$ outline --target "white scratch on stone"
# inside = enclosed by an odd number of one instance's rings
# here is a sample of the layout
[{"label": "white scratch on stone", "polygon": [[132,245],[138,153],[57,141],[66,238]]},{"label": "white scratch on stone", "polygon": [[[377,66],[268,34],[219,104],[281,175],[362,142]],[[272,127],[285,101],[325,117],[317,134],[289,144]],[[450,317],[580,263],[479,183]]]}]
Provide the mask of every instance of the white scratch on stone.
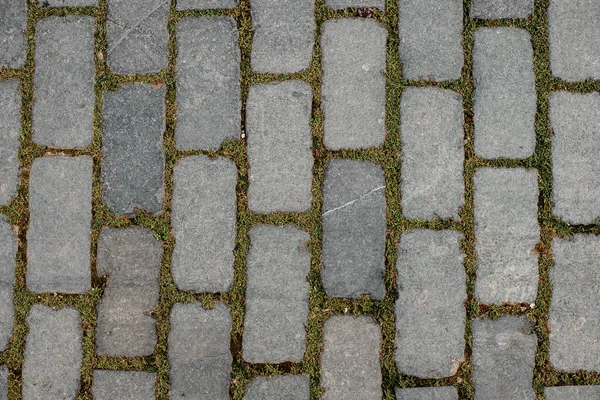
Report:
[{"label": "white scratch on stone", "polygon": [[340,206],[327,211],[321,215],[324,216],[333,212],[351,205],[367,197],[376,192],[385,188],[386,186],[384,185],[373,189],[364,195],[363,195],[356,199],[346,203]]}]

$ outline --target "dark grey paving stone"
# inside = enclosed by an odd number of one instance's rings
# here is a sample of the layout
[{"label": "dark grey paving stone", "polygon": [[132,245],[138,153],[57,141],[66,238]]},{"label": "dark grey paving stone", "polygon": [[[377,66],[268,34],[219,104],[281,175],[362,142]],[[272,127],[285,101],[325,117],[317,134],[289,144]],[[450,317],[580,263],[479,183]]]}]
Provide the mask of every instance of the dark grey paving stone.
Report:
[{"label": "dark grey paving stone", "polygon": [[538,278],[537,254],[534,249],[540,238],[540,233],[537,214],[538,210],[538,190],[537,171],[533,169],[513,168],[507,169],[481,168],[475,174],[474,182],[475,186],[474,212],[477,261],[476,295],[481,302],[493,304],[507,303],[534,302],[537,294]]},{"label": "dark grey paving stone", "polygon": [[398,277],[398,296],[395,307],[396,321],[396,364],[401,373],[422,378],[441,378],[455,375],[464,357],[465,340],[464,335],[466,288],[466,277],[463,265],[463,255],[460,249],[460,241],[462,237],[458,232],[449,231],[415,230],[401,236],[398,251],[397,269]]},{"label": "dark grey paving stone", "polygon": [[535,149],[535,134],[536,94],[532,55],[532,48],[530,35],[525,29],[501,27],[499,28],[479,28],[475,33],[475,41],[473,53],[473,75],[475,90],[474,104],[475,150],[482,158],[526,158],[532,154]]},{"label": "dark grey paving stone", "polygon": [[386,134],[385,121],[385,80],[387,31],[384,26],[372,19],[344,19],[327,20],[322,27],[321,47],[323,54],[323,84],[322,88],[324,121],[324,145],[333,150],[345,148],[360,148],[379,147],[383,142]]},{"label": "dark grey paving stone", "polygon": [[385,180],[380,166],[367,162],[340,159],[330,161],[327,167],[323,191],[323,251],[322,258],[324,266],[322,273],[323,284],[328,296],[357,298],[367,293],[373,299],[382,300],[386,293],[384,278],[385,267],[384,262],[386,223]]},{"label": "dark grey paving stone", "polygon": [[74,399],[79,392],[82,358],[82,331],[79,311],[69,307],[55,310],[40,304],[34,304],[26,320],[29,331],[26,342],[22,375],[23,379],[22,394],[24,400],[48,399],[53,400]]},{"label": "dark grey paving stone", "polygon": [[238,0],[177,0],[177,9],[180,10],[205,9],[229,9],[236,8],[238,4]]},{"label": "dark grey paving stone", "polygon": [[41,20],[37,23],[36,34],[34,88],[35,98],[32,117],[33,131],[33,139],[37,144],[57,148],[84,148],[90,145],[93,136],[94,76],[95,72],[94,57],[94,18],[85,16],[67,16],[63,17],[53,16]]},{"label": "dark grey paving stone", "polygon": [[20,0],[3,0],[0,6],[0,67],[7,68],[19,68],[23,66],[26,56],[26,44],[25,33],[27,18],[27,5],[26,1]]},{"label": "dark grey paving stone", "polygon": [[534,0],[473,0],[470,11],[470,18],[487,19],[523,18],[529,17],[533,13],[534,7]]},{"label": "dark grey paving stone", "polygon": [[325,0],[325,5],[330,8],[337,9],[341,9],[353,7],[368,8],[378,8],[383,11],[385,8],[385,0]]},{"label": "dark grey paving stone", "polygon": [[167,66],[169,37],[167,25],[170,1],[166,0],[107,0],[107,65],[114,72],[120,74],[150,73],[159,71]]},{"label": "dark grey paving stone", "polygon": [[314,0],[251,0],[251,10],[254,33],[252,46],[251,63],[252,69],[260,72],[283,73],[293,73],[308,69],[313,51],[315,31]]},{"label": "dark grey paving stone", "polygon": [[92,212],[92,159],[88,155],[80,157],[44,157],[34,160],[30,175],[30,192],[29,197],[30,221],[27,236],[27,288],[34,292],[86,293],[91,286],[90,253],[91,240],[90,235]]},{"label": "dark grey paving stone", "polygon": [[581,81],[589,78],[600,79],[600,46],[596,45],[600,42],[600,25],[597,20],[600,13],[600,2],[587,0],[552,0],[549,5],[548,12],[548,24],[550,59],[550,68],[554,76],[570,82]]},{"label": "dark grey paving stone", "polygon": [[94,6],[98,6],[98,0],[38,0],[38,7],[42,8],[43,7],[73,7]]},{"label": "dark grey paving stone", "polygon": [[218,302],[213,310],[205,310],[199,302],[189,304],[174,304],[171,313],[171,330],[168,338],[170,370],[170,398],[203,399],[229,399],[229,386],[232,357],[230,351],[230,335],[232,324],[229,307]]},{"label": "dark grey paving stone", "polygon": [[321,356],[321,385],[324,391],[322,400],[354,400],[382,398],[382,379],[380,363],[380,354],[381,333],[379,325],[375,323],[370,316],[333,316],[324,322],[323,335],[323,352]]},{"label": "dark grey paving stone", "polygon": [[163,177],[165,160],[163,148],[163,133],[165,129],[165,86],[156,88],[149,84],[123,85],[118,92],[105,91],[103,110],[102,167],[103,201],[115,214],[135,216],[136,210],[146,210],[155,214],[160,213],[163,207],[164,191]]},{"label": "dark grey paving stone", "polygon": [[184,18],[177,23],[177,40],[179,48],[177,58],[177,95],[176,99],[177,109],[177,123],[175,131],[175,141],[178,149],[201,149],[205,150],[218,149],[224,140],[230,138],[235,139],[239,137],[241,128],[240,65],[240,51],[238,45],[238,33],[235,21],[229,17],[214,17],[212,18]]},{"label": "dark grey paving stone", "polygon": [[244,396],[244,400],[279,400],[283,399],[290,400],[309,400],[310,394],[310,380],[309,376],[291,375],[282,376],[264,377],[260,376],[254,379],[247,388]]},{"label": "dark grey paving stone", "polygon": [[19,85],[17,79],[11,79],[0,82],[0,111],[0,205],[8,205],[16,196],[19,180],[18,174],[19,170],[19,163],[18,154],[20,143],[21,121],[20,110],[21,112],[21,96],[19,90]]},{"label": "dark grey paving stone", "polygon": [[300,212],[310,210],[312,202],[312,171],[313,167],[312,140],[310,124],[312,97],[312,90],[304,81],[289,81],[280,83],[251,86],[247,104],[247,117],[246,122],[248,149],[248,157],[250,166],[249,177],[250,182],[248,194],[249,209],[256,213],[287,212]]},{"label": "dark grey paving stone", "polygon": [[545,388],[545,392],[544,392],[546,400],[596,400],[600,398],[600,385],[595,386],[572,386],[550,387]]},{"label": "dark grey paving stone", "polygon": [[9,223],[5,215],[0,215],[0,351],[4,351],[7,347],[11,340],[13,331],[14,310],[13,299],[15,276],[15,260],[17,249],[17,239],[12,227]]},{"label": "dark grey paving stone", "polygon": [[399,400],[458,400],[458,394],[456,388],[452,387],[422,387],[418,388],[396,389],[396,399]]},{"label": "dark grey paving stone", "polygon": [[8,400],[8,379],[9,373],[8,369],[6,365],[2,365],[1,367],[0,365],[0,399],[3,400]]},{"label": "dark grey paving stone", "polygon": [[600,371],[600,307],[600,294],[598,290],[598,282],[600,282],[600,237],[592,235],[585,235],[579,234],[567,239],[556,238],[553,242],[553,250],[555,261],[554,267],[550,271],[550,278],[553,288],[551,305],[549,311],[550,345],[550,361],[553,367],[561,371],[574,372],[581,369],[591,371]]},{"label": "dark grey paving stone", "polygon": [[156,378],[156,373],[132,371],[94,370],[92,392],[95,400],[146,400],[155,399],[154,394]]},{"label": "dark grey paving stone", "polygon": [[307,246],[310,238],[308,233],[291,226],[281,227],[263,225],[251,228],[249,235],[251,245],[247,262],[246,311],[244,321],[243,346],[243,356],[246,361],[253,363],[268,363],[277,364],[285,362],[301,362],[306,348],[306,333],[305,329],[308,313],[308,293],[309,287],[307,277],[310,267],[310,257]]},{"label": "dark grey paving stone", "polygon": [[174,280],[179,289],[200,292],[224,292],[228,290],[233,280],[233,268],[237,203],[236,192],[237,171],[233,162],[225,158],[210,159],[206,156],[195,156],[181,159],[174,168],[174,185],[172,222],[175,241],[172,264]]},{"label": "dark grey paving stone", "polygon": [[598,127],[600,123],[600,94],[596,92],[585,94],[562,92],[552,92],[549,99],[550,111],[550,121],[553,134],[552,142],[553,206],[553,214],[569,224],[591,224],[597,222],[600,218],[600,162],[598,155],[600,151],[600,143],[598,139]]},{"label": "dark grey paving stone", "polygon": [[107,276],[107,283],[103,297],[98,307],[98,316],[96,332],[96,351],[98,355],[135,357],[150,355],[154,350],[156,343],[156,321],[151,314],[156,308],[159,298],[159,277],[163,250],[161,242],[155,239],[149,228],[131,227],[122,229],[105,228],[101,231],[98,244],[97,271],[99,276]]},{"label": "dark grey paving stone", "polygon": [[459,211],[464,202],[464,181],[463,177],[464,147],[463,115],[462,96],[452,91],[434,88],[418,88],[410,87],[403,90],[400,104],[402,152],[401,187],[402,214],[409,219],[423,219],[450,218],[458,220],[460,218]]},{"label": "dark grey paving stone", "polygon": [[400,0],[398,8],[399,12],[400,56],[403,78],[411,80],[428,80],[443,81],[459,79],[463,65],[462,30],[463,22],[463,0]]},{"label": "dark grey paving stone", "polygon": [[526,317],[512,316],[503,316],[496,320],[486,319],[475,319],[472,324],[473,336],[473,361],[474,367],[473,378],[475,385],[475,400],[533,400],[535,396],[532,387],[532,381],[537,337],[532,330],[531,322]]}]

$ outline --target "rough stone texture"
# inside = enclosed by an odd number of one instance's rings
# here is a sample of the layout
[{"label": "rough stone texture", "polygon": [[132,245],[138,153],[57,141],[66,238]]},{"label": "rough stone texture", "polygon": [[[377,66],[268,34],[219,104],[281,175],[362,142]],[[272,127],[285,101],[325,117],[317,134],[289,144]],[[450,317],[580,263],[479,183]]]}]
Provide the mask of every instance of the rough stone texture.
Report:
[{"label": "rough stone texture", "polygon": [[248,195],[249,209],[256,213],[268,213],[277,211],[288,212],[310,211],[312,200],[312,175],[313,161],[310,123],[312,96],[311,88],[306,83],[298,81],[288,81],[280,83],[251,86],[247,106],[247,115],[246,124],[248,136],[248,157],[250,165],[249,178],[250,182]]},{"label": "rough stone texture", "polygon": [[[21,96],[19,90],[19,85],[17,79],[8,79],[10,80],[0,81],[0,123],[0,205],[7,205],[12,201],[16,194],[19,181],[18,175],[19,169],[19,163],[18,154],[20,143],[21,119],[20,113],[21,109]],[[3,11],[0,7],[0,13]]]},{"label": "rough stone texture", "polygon": [[73,7],[94,6],[98,6],[98,0],[38,0],[38,7],[42,8],[43,7]]},{"label": "rough stone texture", "polygon": [[23,368],[22,372],[23,380],[22,392],[24,400],[44,399],[55,400],[74,399],[79,392],[80,372],[82,361],[82,333],[80,315],[78,311],[69,307],[55,310],[40,304],[34,304],[26,320],[29,330],[26,340]]},{"label": "rough stone texture", "polygon": [[396,301],[396,363],[401,373],[422,378],[440,378],[454,375],[464,358],[465,339],[464,332],[466,289],[466,280],[460,243],[461,236],[458,232],[448,231],[415,230],[401,236],[398,251],[397,269],[398,275],[398,297]]},{"label": "rough stone texture", "polygon": [[473,53],[473,76],[475,89],[474,104],[475,150],[482,158],[525,158],[531,155],[535,149],[535,134],[536,94],[530,35],[525,29],[501,27],[499,28],[479,28],[475,33],[475,41]]},{"label": "rough stone texture", "polygon": [[464,202],[464,181],[463,176],[464,148],[463,115],[462,96],[452,91],[434,88],[415,88],[409,87],[403,91],[400,104],[402,152],[402,172],[401,188],[402,211],[405,218],[420,219],[452,218],[458,220],[460,209]]},{"label": "rough stone texture", "polygon": [[555,238],[553,242],[553,251],[555,259],[555,265],[550,271],[550,278],[553,288],[551,305],[549,311],[550,345],[550,361],[554,368],[563,371],[574,372],[580,369],[600,372],[600,294],[598,290],[598,284],[600,280],[600,236],[584,235],[579,234],[569,239]]},{"label": "rough stone texture", "polygon": [[534,0],[473,0],[470,11],[470,18],[489,19],[525,18],[530,16],[534,9]]},{"label": "rough stone texture", "polygon": [[552,0],[549,5],[548,12],[548,30],[549,34],[550,66],[553,75],[570,82],[581,81],[589,78],[600,79],[600,37],[600,26],[598,19],[600,12],[600,2],[593,0]]},{"label": "rough stone texture", "polygon": [[0,399],[3,400],[8,400],[8,377],[9,373],[8,369],[5,365],[1,365],[3,366],[0,366]]},{"label": "rough stone texture", "polygon": [[566,222],[572,224],[589,224],[597,222],[600,218],[600,161],[598,157],[600,150],[600,143],[598,139],[600,132],[600,94],[596,92],[585,94],[580,94],[564,92],[553,92],[550,96],[550,120],[553,133],[552,143],[553,205],[553,214]]},{"label": "rough stone texture", "polygon": [[27,286],[30,291],[37,292],[83,293],[88,291],[91,285],[90,254],[91,239],[90,235],[92,212],[92,159],[88,155],[79,157],[45,157],[34,160],[30,175],[30,192],[29,197],[30,221],[27,236]]},{"label": "rough stone texture", "polygon": [[282,376],[266,377],[260,376],[254,379],[247,388],[244,396],[244,400],[309,400],[310,394],[310,378],[307,376],[293,375],[286,375]]},{"label": "rough stone texture", "polygon": [[462,30],[463,22],[463,0],[400,0],[398,8],[399,12],[400,57],[403,77],[410,80],[431,80],[442,81],[459,79],[463,65]]},{"label": "rough stone texture", "polygon": [[5,68],[19,68],[23,66],[26,56],[26,44],[25,33],[27,17],[27,5],[26,1],[20,0],[3,0],[0,6],[0,67]]},{"label": "rough stone texture", "polygon": [[167,26],[170,0],[107,0],[107,64],[113,72],[121,74],[149,73],[158,72],[167,66],[169,37]]},{"label": "rough stone texture", "polygon": [[15,260],[17,249],[17,240],[14,232],[5,215],[0,215],[0,351],[4,351],[7,347],[12,337],[13,329],[14,308],[13,303],[13,296],[15,277]]},{"label": "rough stone texture", "polygon": [[171,329],[168,341],[170,369],[170,395],[172,399],[180,398],[193,399],[229,399],[229,386],[232,358],[230,350],[230,334],[232,323],[229,307],[217,302],[213,310],[205,310],[199,302],[190,304],[174,304],[171,313]]},{"label": "rough stone texture", "polygon": [[156,373],[131,371],[94,370],[94,378],[92,391],[95,400],[147,400],[154,399],[154,390],[156,379]]},{"label": "rough stone texture", "polygon": [[385,8],[385,0],[325,0],[325,5],[330,8],[337,9],[341,9],[354,7],[367,8],[378,8],[383,11]]},{"label": "rough stone texture", "polygon": [[310,267],[310,257],[307,246],[310,237],[308,233],[291,226],[281,227],[263,225],[250,229],[249,236],[251,245],[247,262],[246,311],[244,320],[243,349],[243,356],[246,361],[253,363],[268,363],[277,364],[285,362],[301,362],[304,356],[306,337],[305,325],[307,321],[308,309],[308,293],[309,287],[307,277]]},{"label": "rough stone texture", "polygon": [[545,400],[596,400],[600,399],[600,385],[595,386],[572,386],[550,387],[545,388]]},{"label": "rough stone texture", "polygon": [[180,10],[205,9],[231,9],[237,7],[238,3],[238,0],[177,0],[177,9]]},{"label": "rough stone texture", "polygon": [[162,211],[164,194],[163,174],[165,162],[162,137],[165,129],[165,87],[155,88],[149,84],[123,85],[118,92],[107,91],[104,96],[103,117],[102,166],[103,201],[115,214],[134,216],[137,209],[143,209],[155,214]]},{"label": "rough stone texture", "polygon": [[123,229],[106,228],[101,231],[98,246],[97,272],[99,276],[107,276],[107,283],[103,298],[98,306],[98,317],[96,333],[96,351],[99,355],[132,357],[150,355],[154,350],[156,342],[156,321],[151,315],[159,302],[159,278],[162,254],[162,243],[154,238],[151,230],[147,228],[132,227]]},{"label": "rough stone texture", "polygon": [[321,356],[321,384],[324,391],[322,400],[334,400],[341,399],[348,400],[371,399],[382,398],[382,380],[380,362],[380,351],[381,333],[379,325],[375,323],[370,316],[333,316],[324,322],[323,339],[324,350]]},{"label": "rough stone texture", "polygon": [[477,267],[476,294],[479,300],[485,303],[503,303],[534,302],[537,294],[538,278],[537,254],[534,249],[540,238],[540,234],[537,215],[538,195],[537,170],[526,170],[522,168],[502,169],[482,168],[476,171],[474,180],[475,186],[474,207]]},{"label": "rough stone texture", "polygon": [[384,281],[384,259],[386,227],[386,219],[385,180],[380,166],[367,162],[340,159],[328,162],[323,191],[323,252],[322,256],[324,267],[322,274],[324,288],[329,296],[357,298],[364,294],[369,294],[372,299],[382,300],[386,293]]},{"label": "rough stone texture", "polygon": [[386,134],[385,121],[385,85],[386,43],[387,31],[384,26],[371,19],[338,19],[327,21],[323,24],[321,42],[323,57],[323,84],[322,88],[324,120],[324,145],[330,149],[379,147],[383,142]]},{"label": "rough stone texture", "polygon": [[314,0],[251,0],[251,10],[254,33],[251,58],[252,69],[260,72],[283,73],[293,73],[308,69],[313,51],[315,29]]},{"label": "rough stone texture", "polygon": [[175,131],[175,141],[178,149],[218,149],[223,141],[228,138],[238,139],[240,132],[241,121],[240,110],[241,105],[240,88],[240,51],[238,47],[238,33],[235,21],[229,17],[215,17],[211,18],[184,18],[177,23],[177,40],[179,48],[176,62],[177,68],[177,123]]},{"label": "rough stone texture", "polygon": [[399,400],[458,400],[458,394],[456,388],[452,387],[422,387],[418,388],[396,389],[396,399]]},{"label": "rough stone texture", "polygon": [[210,159],[206,156],[195,156],[183,159],[176,164],[174,171],[174,187],[172,220],[174,237],[176,242],[172,260],[174,280],[179,289],[200,292],[224,292],[228,290],[233,280],[233,251],[235,243],[236,209],[236,190],[237,170],[232,161],[224,158]]},{"label": "rough stone texture", "polygon": [[40,145],[58,148],[85,148],[90,144],[93,136],[92,124],[94,100],[94,76],[95,72],[94,57],[94,18],[85,16],[70,16],[60,17],[56,16],[43,19],[37,23],[36,37],[34,88],[35,98],[32,117],[33,131],[33,140]]}]

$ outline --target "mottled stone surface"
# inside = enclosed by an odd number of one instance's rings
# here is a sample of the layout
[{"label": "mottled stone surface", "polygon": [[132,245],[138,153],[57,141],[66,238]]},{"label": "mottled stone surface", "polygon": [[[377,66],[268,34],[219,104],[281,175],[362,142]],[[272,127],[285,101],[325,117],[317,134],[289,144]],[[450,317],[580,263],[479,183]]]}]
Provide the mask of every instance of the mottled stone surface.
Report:
[{"label": "mottled stone surface", "polygon": [[470,11],[470,18],[489,19],[525,18],[530,16],[534,9],[534,0],[473,0]]},{"label": "mottled stone surface", "polygon": [[237,7],[238,3],[238,0],[177,0],[177,9],[180,10],[206,9],[229,9]]},{"label": "mottled stone surface", "polygon": [[385,0],[325,0],[325,5],[330,8],[337,9],[341,9],[353,7],[366,8],[377,8],[383,11],[385,8]]},{"label": "mottled stone surface", "polygon": [[458,400],[458,394],[456,388],[452,387],[422,387],[418,388],[396,389],[396,399],[399,400]]},{"label": "mottled stone surface", "polygon": [[19,164],[18,153],[20,144],[21,122],[21,96],[19,90],[19,85],[17,79],[8,79],[10,80],[0,81],[0,123],[0,206],[7,205],[12,201],[16,194],[19,181],[18,173],[19,171]]},{"label": "mottled stone surface", "polygon": [[284,376],[265,377],[259,376],[252,381],[247,388],[244,396],[244,400],[309,400],[310,394],[310,378],[307,376],[293,375],[282,375]]},{"label": "mottled stone surface", "polygon": [[8,400],[8,377],[9,373],[8,369],[6,365],[2,365],[1,367],[0,365],[0,399],[4,400]]},{"label": "mottled stone surface", "polygon": [[18,68],[23,66],[26,56],[26,42],[25,33],[27,18],[27,5],[26,1],[20,0],[3,0],[0,6],[0,67],[7,68]]},{"label": "mottled stone surface", "polygon": [[9,223],[5,215],[0,215],[0,351],[4,351],[7,347],[11,340],[13,332],[13,326],[14,312],[13,297],[15,277],[15,260],[17,249],[17,239],[12,227]]},{"label": "mottled stone surface", "polygon": [[92,391],[95,400],[147,400],[154,399],[154,394],[156,378],[156,373],[131,371],[94,370],[94,379]]},{"label": "mottled stone surface", "polygon": [[38,7],[42,8],[45,7],[75,7],[94,6],[98,6],[98,0],[38,0]]},{"label": "mottled stone surface", "polygon": [[572,386],[546,387],[544,392],[546,400],[596,400],[600,398],[600,384],[595,386]]}]

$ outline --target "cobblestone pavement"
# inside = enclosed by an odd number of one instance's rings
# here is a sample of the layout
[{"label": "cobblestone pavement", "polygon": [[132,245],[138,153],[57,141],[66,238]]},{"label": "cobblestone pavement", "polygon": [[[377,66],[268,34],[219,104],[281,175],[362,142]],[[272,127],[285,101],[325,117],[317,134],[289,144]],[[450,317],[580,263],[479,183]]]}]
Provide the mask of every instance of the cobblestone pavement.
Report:
[{"label": "cobblestone pavement", "polygon": [[0,399],[217,399],[577,400],[600,400],[600,0],[0,0]]}]

